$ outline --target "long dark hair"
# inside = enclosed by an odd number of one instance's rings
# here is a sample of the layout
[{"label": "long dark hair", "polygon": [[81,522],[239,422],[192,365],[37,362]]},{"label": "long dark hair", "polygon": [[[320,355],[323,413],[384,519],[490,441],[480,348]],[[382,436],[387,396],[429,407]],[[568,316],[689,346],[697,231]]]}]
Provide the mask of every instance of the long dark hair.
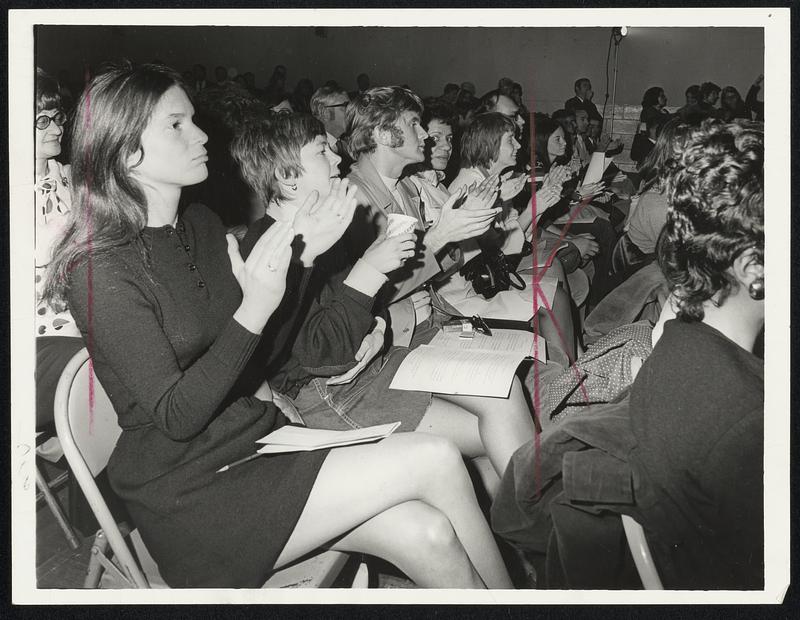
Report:
[{"label": "long dark hair", "polygon": [[[557,130],[563,128],[559,122],[543,114],[534,114],[534,129],[535,135],[534,146],[537,172],[539,170],[545,173],[549,171],[552,166],[557,163],[564,163],[569,160],[566,154],[558,158],[557,161],[551,161],[548,152],[547,144],[552,134]],[[565,141],[567,136],[565,131]]]},{"label": "long dark hair", "polygon": [[72,174],[72,205],[69,223],[64,238],[55,246],[43,297],[50,305],[61,306],[65,298],[72,269],[83,260],[126,244],[137,243],[145,258],[145,253],[140,234],[147,224],[147,206],[144,192],[130,171],[129,158],[139,154],[138,164],[144,159],[141,137],[158,102],[169,88],[178,85],[188,93],[180,75],[170,68],[160,65],[143,65],[135,67],[128,62],[112,67],[95,77],[83,93],[75,111],[71,152]]},{"label": "long dark hair", "polygon": [[654,107],[658,105],[659,101],[659,96],[664,91],[662,87],[655,86],[647,89],[644,94],[641,104],[643,108]]}]

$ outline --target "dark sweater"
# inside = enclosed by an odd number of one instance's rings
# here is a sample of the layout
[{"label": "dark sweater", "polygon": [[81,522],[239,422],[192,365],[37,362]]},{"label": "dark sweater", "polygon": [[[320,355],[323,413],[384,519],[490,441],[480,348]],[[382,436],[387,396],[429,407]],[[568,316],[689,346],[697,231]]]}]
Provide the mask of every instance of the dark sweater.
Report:
[{"label": "dark sweater", "polygon": [[[272,388],[292,397],[296,396],[301,387],[317,376],[333,376],[347,371],[356,364],[354,357],[364,337],[371,329],[374,323],[373,309],[374,298],[343,284],[350,267],[350,259],[346,254],[342,243],[338,243],[316,259],[314,268],[305,268],[297,259],[293,259],[287,277],[286,294],[265,328],[262,342],[254,356],[263,362],[266,372],[259,378],[268,377]],[[240,246],[241,256],[246,259],[259,239],[276,220],[265,216],[250,226]],[[277,348],[279,355],[273,353]]]},{"label": "dark sweater", "polygon": [[189,206],[175,227],[145,228],[138,241],[92,257],[73,271],[68,301],[92,357],[94,371],[110,397],[123,430],[107,468],[112,486],[124,501],[166,581],[172,586],[260,587],[292,531],[327,451],[258,458],[222,474],[215,473],[220,467],[255,452],[256,440],[287,422],[274,405],[247,395],[239,379],[260,339],[231,318],[241,301],[241,291],[231,271],[224,229],[216,216],[200,205]]},{"label": "dark sweater", "polygon": [[637,443],[629,458],[634,474],[637,509],[665,587],[680,589],[759,589],[763,587],[763,406],[763,362],[704,323],[666,322],[664,333],[637,376],[631,392],[631,427]]}]

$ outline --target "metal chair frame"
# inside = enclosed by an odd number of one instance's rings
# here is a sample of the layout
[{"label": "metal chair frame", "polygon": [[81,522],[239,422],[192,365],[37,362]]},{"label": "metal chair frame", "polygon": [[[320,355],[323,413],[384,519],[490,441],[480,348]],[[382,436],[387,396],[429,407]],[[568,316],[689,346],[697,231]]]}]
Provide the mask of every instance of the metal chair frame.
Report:
[{"label": "metal chair frame", "polygon": [[[126,523],[117,524],[95,482],[95,477],[104,469],[121,433],[112,404],[96,377],[91,374],[89,352],[84,348],[69,361],[62,373],[55,395],[55,422],[58,436],[74,477],[80,486],[101,528],[96,535],[84,584],[85,588],[109,587],[130,588],[167,587],[158,573],[156,565],[135,529],[131,529]],[[329,587],[341,572],[350,557],[348,553],[326,550],[300,560],[275,572],[265,584],[263,588],[302,587]],[[362,562],[350,587],[367,588],[369,577],[366,565]],[[89,424],[81,424],[79,415]],[[126,542],[126,538],[132,542],[133,550]]]}]

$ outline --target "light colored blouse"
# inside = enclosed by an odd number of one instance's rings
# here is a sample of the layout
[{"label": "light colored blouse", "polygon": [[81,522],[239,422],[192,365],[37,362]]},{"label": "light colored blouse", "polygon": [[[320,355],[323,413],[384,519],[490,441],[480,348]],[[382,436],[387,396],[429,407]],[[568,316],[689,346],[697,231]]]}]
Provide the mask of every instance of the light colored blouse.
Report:
[{"label": "light colored blouse", "polygon": [[71,208],[69,173],[69,166],[64,166],[54,159],[49,159],[46,175],[37,178],[35,186],[35,268],[36,314],[35,326],[36,336],[63,336],[80,337],[80,333],[69,311],[65,310],[58,312],[42,302],[47,267],[51,261],[53,249],[64,233],[68,225]]}]

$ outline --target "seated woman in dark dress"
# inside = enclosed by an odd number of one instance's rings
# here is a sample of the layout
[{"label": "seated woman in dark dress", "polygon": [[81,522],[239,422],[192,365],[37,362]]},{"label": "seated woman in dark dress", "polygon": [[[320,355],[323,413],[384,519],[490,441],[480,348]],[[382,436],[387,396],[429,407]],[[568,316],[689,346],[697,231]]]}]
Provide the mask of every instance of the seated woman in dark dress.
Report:
[{"label": "seated woman in dark dress", "polygon": [[[420,431],[450,438],[467,457],[489,457],[495,473],[487,483],[490,488],[495,486],[514,450],[534,436],[534,422],[520,382],[515,379],[507,398],[436,394],[390,389],[389,385],[409,349],[405,347],[392,347],[384,353],[384,318],[371,316],[375,296],[388,280],[386,275],[402,265],[384,246],[398,246],[403,261],[416,254],[414,233],[388,239],[381,234],[362,257],[349,257],[350,249],[339,242],[321,256],[307,277],[313,281],[305,300],[295,298],[290,291],[278,311],[285,316],[301,317],[288,366],[291,382],[283,379],[287,372],[280,372],[276,383],[270,378],[272,387],[291,396],[308,427],[342,430],[401,420],[400,431]],[[267,215],[252,226],[242,244],[242,255],[249,253],[259,238],[280,221],[292,223],[297,232],[315,195],[324,201],[348,183],[337,179],[339,156],[329,150],[322,123],[308,115],[290,115],[276,118],[254,119],[235,140],[233,150],[246,180],[266,204]],[[301,235],[306,246],[316,246],[326,230],[322,226]],[[347,373],[341,382],[332,376]],[[336,312],[336,307],[346,307],[348,311]],[[362,303],[349,303],[356,296]],[[338,344],[330,343],[334,333]]]},{"label": "seated woman in dark dress", "polygon": [[[94,370],[111,398],[123,431],[107,467],[111,484],[124,501],[167,583],[174,587],[260,587],[273,570],[321,546],[376,554],[396,564],[422,587],[510,587],[509,577],[478,504],[458,450],[446,439],[414,433],[394,435],[378,443],[330,450],[260,457],[219,474],[216,470],[255,451],[254,441],[286,423],[265,381],[254,393],[245,391],[238,381],[284,293],[295,233],[290,225],[279,222],[263,235],[245,262],[240,257],[236,243],[209,209],[195,204],[179,209],[181,190],[206,178],[206,136],[192,121],[194,110],[179,75],[162,66],[115,67],[92,80],[78,105],[73,143],[74,212],[65,236],[55,250],[45,297],[50,302],[67,299],[92,357]],[[318,206],[318,215],[325,223],[329,245],[343,233],[355,204],[350,190]],[[277,357],[294,327],[270,333]]]}]

